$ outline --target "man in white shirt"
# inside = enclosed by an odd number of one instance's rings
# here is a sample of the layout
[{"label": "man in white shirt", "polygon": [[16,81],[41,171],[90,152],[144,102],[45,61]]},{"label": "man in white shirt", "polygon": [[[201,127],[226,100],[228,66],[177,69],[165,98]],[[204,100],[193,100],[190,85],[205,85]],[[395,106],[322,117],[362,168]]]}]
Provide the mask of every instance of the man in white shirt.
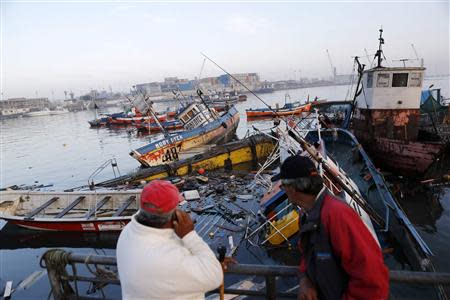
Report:
[{"label": "man in white shirt", "polygon": [[223,280],[222,266],[210,248],[198,235],[194,230],[194,226],[189,214],[176,209],[180,199],[179,190],[168,181],[154,180],[145,186],[141,194],[140,209],[120,235],[117,246],[117,263],[121,283],[123,299],[204,299],[205,292],[210,291],[220,286]]}]

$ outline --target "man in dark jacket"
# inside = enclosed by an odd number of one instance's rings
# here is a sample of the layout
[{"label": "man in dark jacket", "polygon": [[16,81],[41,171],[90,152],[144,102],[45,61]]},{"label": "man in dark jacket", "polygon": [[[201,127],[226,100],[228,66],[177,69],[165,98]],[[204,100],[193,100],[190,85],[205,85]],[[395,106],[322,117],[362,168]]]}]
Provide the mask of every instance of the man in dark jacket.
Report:
[{"label": "man in dark jacket", "polygon": [[389,285],[388,271],[384,263],[379,245],[356,212],[342,200],[334,196],[324,185],[313,162],[309,158],[297,155],[287,158],[282,164],[280,174],[282,186],[288,197],[290,202],[301,207],[302,211],[300,238],[299,245],[302,255],[300,266],[300,285],[298,299],[304,300],[327,299],[388,299]]}]

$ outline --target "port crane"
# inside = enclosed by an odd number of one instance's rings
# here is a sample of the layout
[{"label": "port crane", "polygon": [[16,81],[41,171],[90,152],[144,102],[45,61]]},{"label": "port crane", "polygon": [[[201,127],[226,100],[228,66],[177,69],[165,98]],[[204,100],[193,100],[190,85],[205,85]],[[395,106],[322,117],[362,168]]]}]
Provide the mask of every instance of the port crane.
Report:
[{"label": "port crane", "polygon": [[331,57],[329,53],[328,49],[326,49],[327,54],[330,64],[332,72],[332,77],[334,82],[336,79],[336,66],[335,68],[332,62]]}]

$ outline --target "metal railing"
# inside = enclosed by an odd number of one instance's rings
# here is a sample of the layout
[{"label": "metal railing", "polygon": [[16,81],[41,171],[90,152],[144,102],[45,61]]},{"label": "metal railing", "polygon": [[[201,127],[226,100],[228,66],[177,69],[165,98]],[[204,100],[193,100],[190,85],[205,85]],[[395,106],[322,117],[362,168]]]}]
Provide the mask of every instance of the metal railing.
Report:
[{"label": "metal railing", "polygon": [[[116,266],[116,257],[112,256],[82,255],[74,254],[57,249],[46,251],[42,257],[41,266],[47,269],[49,279],[52,289],[53,296],[55,300],[66,299],[99,299],[85,296],[79,296],[77,282],[85,282],[99,284],[107,284],[120,285],[120,282],[116,274],[107,278],[104,277],[84,276],[77,274],[75,264],[94,265],[97,269],[98,265],[109,266]],[[263,265],[243,264],[237,264],[228,266],[225,276],[231,274],[261,276],[265,278],[265,288],[262,290],[251,290],[245,289],[225,288],[225,293],[229,294],[265,297],[265,299],[290,298],[297,298],[296,290],[293,292],[282,292],[277,290],[276,281],[277,277],[294,277],[298,276],[298,267],[292,266]],[[395,271],[391,270],[389,275],[391,283],[398,283],[432,285],[441,284],[446,285],[450,285],[450,273],[438,273],[407,271]],[[72,281],[75,285],[75,293],[68,294],[66,288]],[[68,273],[66,267],[72,266],[72,274]]]}]

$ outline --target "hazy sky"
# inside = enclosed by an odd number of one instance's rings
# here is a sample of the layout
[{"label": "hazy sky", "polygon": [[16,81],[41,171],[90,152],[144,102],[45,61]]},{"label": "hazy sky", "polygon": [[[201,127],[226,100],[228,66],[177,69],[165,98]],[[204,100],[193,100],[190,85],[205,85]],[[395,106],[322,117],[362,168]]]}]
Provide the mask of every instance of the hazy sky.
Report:
[{"label": "hazy sky", "polygon": [[[66,2],[58,1],[1,1],[1,77],[3,99],[14,97],[47,97],[64,99],[64,90],[73,90],[77,96],[91,88],[100,89],[127,90],[134,84],[161,80],[165,77],[193,78],[200,74],[203,58],[199,52],[204,52],[231,73],[258,72],[263,79],[271,80],[304,77],[330,77],[331,69],[326,52],[328,48],[338,73],[351,73],[354,55],[364,56],[364,47],[372,54],[377,48],[378,29],[382,24],[386,43],[384,49],[389,65],[395,59],[416,57],[410,45],[415,44],[419,56],[424,58],[428,73],[449,74],[449,1],[435,2],[258,2],[189,2],[165,3],[161,2],[79,1]],[[220,75],[221,71],[207,61],[201,76]],[[362,58],[363,63],[368,63],[367,58]]]}]

